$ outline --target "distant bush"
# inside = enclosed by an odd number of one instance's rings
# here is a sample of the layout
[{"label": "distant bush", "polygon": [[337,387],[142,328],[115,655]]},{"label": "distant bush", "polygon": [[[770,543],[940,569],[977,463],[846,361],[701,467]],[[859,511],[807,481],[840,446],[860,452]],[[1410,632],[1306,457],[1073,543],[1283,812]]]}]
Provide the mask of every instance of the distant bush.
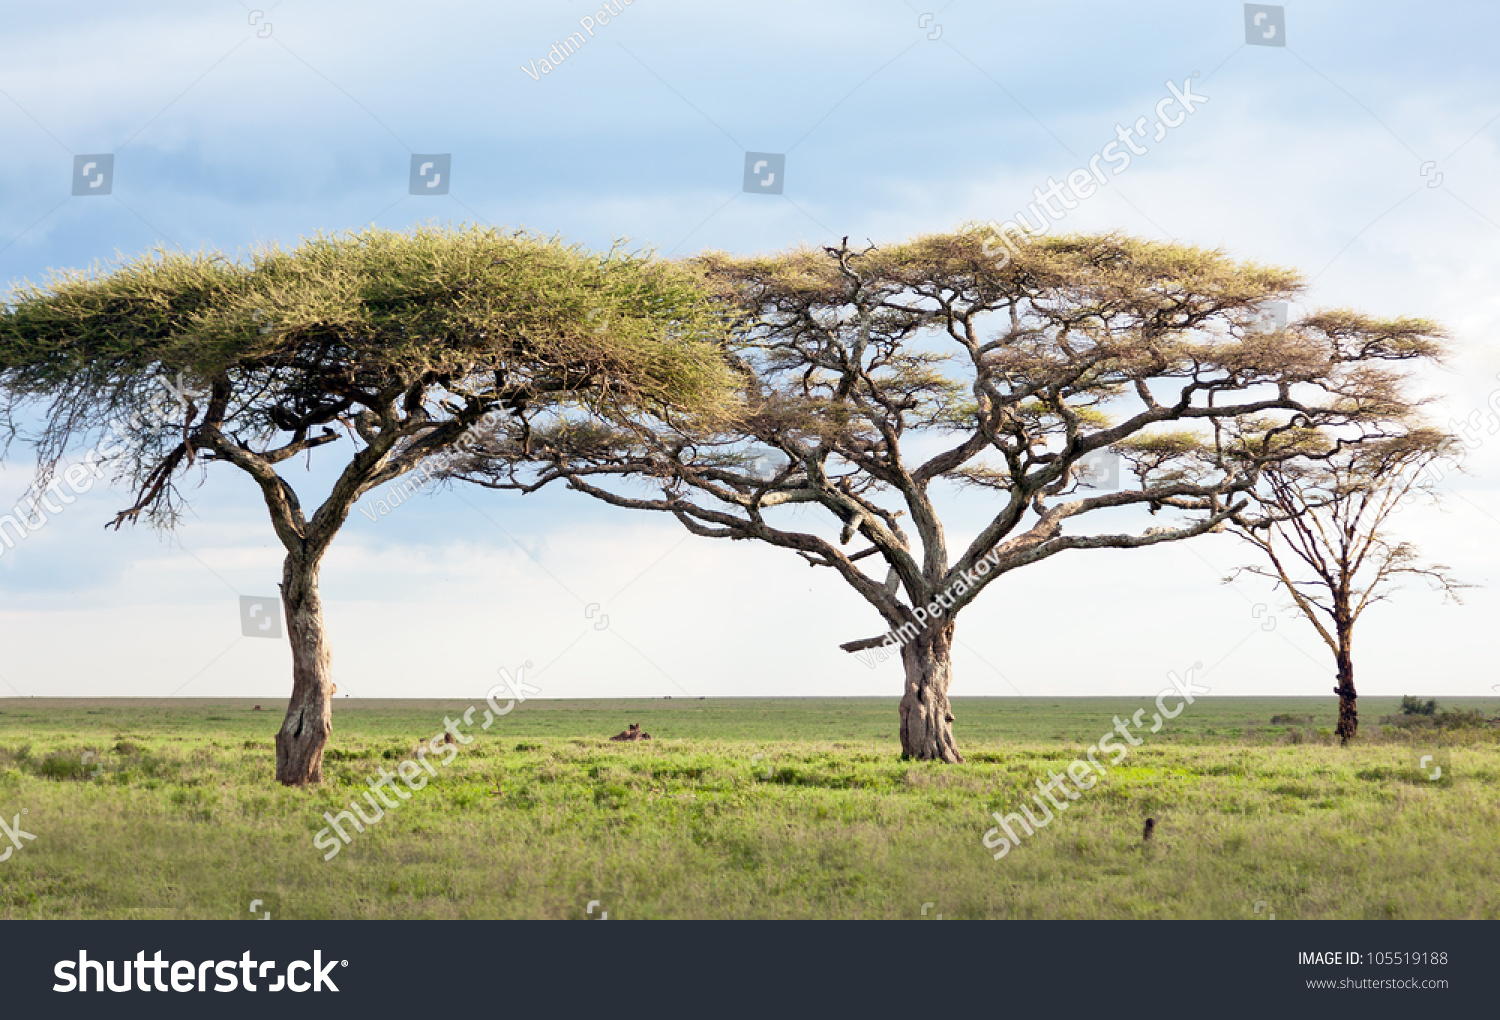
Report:
[{"label": "distant bush", "polygon": [[[373,748],[367,748],[356,751],[333,748],[326,748],[323,755],[325,760],[332,761],[361,760],[373,758],[376,752]],[[392,753],[386,752],[385,757],[390,758]]]},{"label": "distant bush", "polygon": [[1439,729],[1481,729],[1500,726],[1500,717],[1490,718],[1479,709],[1451,709],[1427,711],[1435,703],[1431,701],[1417,704],[1417,711],[1407,713],[1405,699],[1403,703],[1403,714],[1381,717],[1381,724],[1406,729],[1434,728]]},{"label": "distant bush", "polygon": [[92,769],[84,764],[80,753],[59,751],[48,755],[36,766],[36,774],[44,778],[60,780],[82,780],[91,778]]},{"label": "distant bush", "polygon": [[1452,729],[1474,727],[1483,727],[1491,725],[1492,721],[1484,715],[1483,711],[1476,709],[1449,709],[1436,714],[1433,720],[1436,726],[1446,729]]},{"label": "distant bush", "polygon": [[1403,696],[1400,709],[1401,713],[1405,715],[1431,716],[1435,714],[1437,706],[1435,699],[1430,699],[1425,702],[1418,698],[1409,696]]},{"label": "distant bush", "polygon": [[1311,715],[1304,716],[1289,714],[1279,714],[1271,716],[1270,725],[1310,725],[1313,718]]}]

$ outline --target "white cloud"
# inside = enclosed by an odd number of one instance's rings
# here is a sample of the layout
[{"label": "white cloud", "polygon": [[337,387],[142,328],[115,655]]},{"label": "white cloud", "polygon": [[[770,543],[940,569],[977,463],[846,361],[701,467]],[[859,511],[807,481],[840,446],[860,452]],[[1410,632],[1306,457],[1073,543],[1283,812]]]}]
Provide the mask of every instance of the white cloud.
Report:
[{"label": "white cloud", "polygon": [[[1424,380],[1455,418],[1486,407],[1497,378],[1500,152],[1488,50],[1496,12],[1461,4],[1465,33],[1365,16],[1351,5],[1289,13],[1294,53],[1240,46],[1239,9],[1183,5],[1154,13],[1103,6],[1084,19],[1044,9],[946,9],[938,42],[901,6],[873,13],[860,4],[734,8],[639,2],[542,83],[517,69],[575,26],[591,5],[394,7],[282,5],[269,14],[275,38],[259,39],[238,8],[109,9],[82,23],[64,10],[30,10],[0,42],[0,86],[73,151],[107,151],[138,131],[117,168],[124,203],[70,202],[0,255],[6,279],[146,248],[158,235],[222,248],[362,225],[391,204],[382,226],[480,215],[602,243],[622,234],[658,248],[764,250],[843,236],[882,242],[972,219],[1010,216],[1041,185],[1084,160],[1196,68],[1210,101],[1056,229],[1124,229],[1206,245],[1316,273],[1311,302],[1438,318],[1454,333],[1453,367]],[[353,514],[324,571],[337,675],[357,695],[482,694],[499,666],[533,660],[547,696],[899,693],[895,664],[868,670],[836,644],[880,630],[875,614],[832,576],[783,551],[689,537],[674,522],[613,511],[566,492],[507,499],[465,490],[412,501],[373,524]],[[218,468],[174,544],[141,529],[103,532],[125,495],[97,490],[0,560],[3,674],[26,693],[125,694],[285,694],[286,644],[239,638],[236,594],[271,594],[280,575],[280,553],[252,486]],[[1002,580],[960,619],[956,694],[1154,692],[1166,671],[1225,657],[1209,682],[1222,693],[1326,693],[1326,656],[1307,624],[1282,616],[1272,633],[1250,611],[1272,594],[1216,581],[1241,555],[1229,542],[1130,552],[1068,554]],[[1454,609],[1417,590],[1374,612],[1362,638],[1361,691],[1489,694],[1487,627],[1497,608],[1485,588]],[[1447,516],[1412,512],[1403,530],[1471,581],[1495,576],[1500,440],[1475,450]],[[70,156],[14,106],[0,99],[0,127],[10,140],[0,217],[9,242],[65,195]],[[375,117],[418,151],[453,151],[456,201],[405,199],[406,152]],[[748,148],[789,148],[787,199],[738,194],[741,153],[726,132]],[[972,495],[951,506],[954,534],[974,528],[983,509]],[[1436,160],[1444,187],[1427,189],[1421,160]],[[598,632],[584,608],[597,601],[611,625]],[[25,487],[13,448],[5,485]]]}]

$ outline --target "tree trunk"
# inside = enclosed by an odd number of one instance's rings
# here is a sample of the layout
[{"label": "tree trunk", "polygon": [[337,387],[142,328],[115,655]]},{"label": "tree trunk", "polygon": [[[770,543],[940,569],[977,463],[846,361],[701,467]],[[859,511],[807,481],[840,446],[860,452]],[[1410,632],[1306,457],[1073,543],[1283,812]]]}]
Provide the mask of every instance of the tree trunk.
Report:
[{"label": "tree trunk", "polygon": [[318,585],[319,563],[300,556],[288,555],[284,567],[282,595],[293,662],[293,690],[284,721],[275,739],[277,781],[290,787],[320,782],[323,751],[331,732],[331,703],[332,691],[331,654],[325,631]]},{"label": "tree trunk", "polygon": [[951,680],[951,651],[954,629],[953,622],[948,622],[924,632],[903,647],[902,654],[906,677],[904,695],[900,703],[900,730],[903,758],[959,763],[964,760],[958,753],[952,730],[953,717],[947,694]]},{"label": "tree trunk", "polygon": [[1340,647],[1336,656],[1337,670],[1337,685],[1334,690],[1339,697],[1339,713],[1336,734],[1339,738],[1341,746],[1346,746],[1357,735],[1358,723],[1356,707],[1356,693],[1354,685],[1350,634],[1340,632],[1339,637]]}]

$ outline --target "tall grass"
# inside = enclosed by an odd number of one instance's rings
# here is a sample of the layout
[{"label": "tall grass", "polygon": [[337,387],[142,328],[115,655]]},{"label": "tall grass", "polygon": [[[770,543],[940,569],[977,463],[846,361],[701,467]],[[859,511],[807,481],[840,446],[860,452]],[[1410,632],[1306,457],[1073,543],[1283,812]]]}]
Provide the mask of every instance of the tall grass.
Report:
[{"label": "tall grass", "polygon": [[[1427,734],[1367,725],[1367,739],[1345,750],[1320,733],[1333,718],[1333,699],[1210,699],[1138,748],[1093,789],[997,863],[981,843],[982,834],[1094,741],[1129,699],[961,700],[956,711],[966,765],[902,762],[890,733],[895,704],[888,699],[635,702],[529,702],[459,751],[451,765],[326,862],[312,839],[383,767],[389,770],[468,705],[452,702],[339,703],[322,787],[293,791],[274,785],[271,734],[280,717],[237,702],[24,701],[0,702],[0,814],[38,836],[0,865],[0,917],[249,917],[252,899],[277,917],[581,918],[589,900],[601,900],[611,917],[918,917],[925,902],[948,918],[1254,917],[1257,901],[1280,918],[1500,917],[1500,730],[1478,727]],[[603,737],[637,720],[657,738],[641,744],[608,743]],[[1417,766],[1419,752],[1436,754],[1446,769],[1438,781]],[[1142,821],[1157,819],[1155,839],[1141,846]],[[1312,721],[1269,724],[1278,713]]]}]

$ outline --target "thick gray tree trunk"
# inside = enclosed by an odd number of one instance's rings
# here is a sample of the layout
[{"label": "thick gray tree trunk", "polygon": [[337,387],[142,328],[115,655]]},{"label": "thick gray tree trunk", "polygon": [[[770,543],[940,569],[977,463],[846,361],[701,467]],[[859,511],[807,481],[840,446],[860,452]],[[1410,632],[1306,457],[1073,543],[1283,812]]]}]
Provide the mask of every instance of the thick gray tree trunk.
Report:
[{"label": "thick gray tree trunk", "polygon": [[900,731],[903,757],[957,763],[964,760],[958,752],[952,730],[953,717],[947,694],[951,680],[951,654],[954,626],[951,621],[922,633],[903,647],[902,654],[905,671],[905,692],[900,704]]},{"label": "thick gray tree trunk", "polygon": [[282,595],[293,662],[293,690],[284,721],[275,739],[277,781],[289,787],[321,782],[323,750],[331,733],[331,704],[332,692],[331,653],[325,630],[318,588],[319,562],[288,554],[284,567]]}]

